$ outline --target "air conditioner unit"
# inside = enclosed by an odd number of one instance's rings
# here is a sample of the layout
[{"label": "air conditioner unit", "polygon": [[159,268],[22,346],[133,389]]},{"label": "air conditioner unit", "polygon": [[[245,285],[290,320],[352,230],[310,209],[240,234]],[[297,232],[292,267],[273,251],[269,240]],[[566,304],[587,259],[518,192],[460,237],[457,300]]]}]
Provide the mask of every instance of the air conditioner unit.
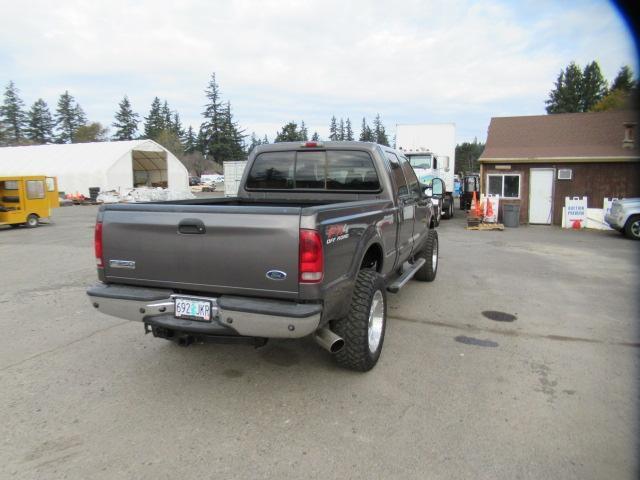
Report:
[{"label": "air conditioner unit", "polygon": [[572,178],[572,170],[570,169],[560,169],[558,170],[558,174],[557,176],[558,180],[571,180]]}]

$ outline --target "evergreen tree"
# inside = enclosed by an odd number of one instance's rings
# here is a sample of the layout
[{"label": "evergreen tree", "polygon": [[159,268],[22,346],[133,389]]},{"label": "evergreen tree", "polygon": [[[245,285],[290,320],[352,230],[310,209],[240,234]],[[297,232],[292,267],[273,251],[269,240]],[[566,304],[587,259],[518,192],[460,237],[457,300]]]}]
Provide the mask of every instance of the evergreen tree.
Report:
[{"label": "evergreen tree", "polygon": [[119,104],[119,109],[115,115],[115,121],[112,125],[116,130],[113,137],[114,140],[133,140],[138,129],[139,115],[133,111],[128,97],[125,95],[123,99]]},{"label": "evergreen tree", "polygon": [[162,106],[161,111],[162,124],[163,130],[172,130],[172,113],[169,107],[167,100],[165,100]]},{"label": "evergreen tree", "polygon": [[304,121],[301,121],[300,132],[300,139],[303,141],[307,141],[308,139],[308,131]]},{"label": "evergreen tree", "polygon": [[186,154],[190,154],[198,150],[198,144],[197,139],[192,126],[189,126],[184,137],[183,144],[183,149]]},{"label": "evergreen tree", "polygon": [[230,103],[228,100],[223,110],[223,133],[222,142],[225,147],[224,154],[217,160],[220,164],[225,161],[242,160],[245,156],[244,139],[245,135],[242,134],[245,132],[240,130],[236,122],[234,122]]},{"label": "evergreen tree", "polygon": [[344,140],[351,141],[355,140],[354,139],[354,135],[351,122],[349,118],[347,118],[345,124],[345,135]]},{"label": "evergreen tree", "polygon": [[620,69],[611,86],[611,90],[621,90],[626,92],[630,91],[636,87],[636,83],[633,78],[633,72],[629,66],[625,65]]},{"label": "evergreen tree", "polygon": [[67,90],[60,97],[57,104],[55,119],[55,124],[57,132],[55,138],[57,143],[73,143],[75,140],[75,133],[78,128],[86,124],[87,120],[83,110],[73,97]]},{"label": "evergreen tree", "polygon": [[596,61],[593,61],[585,67],[583,73],[581,111],[585,112],[591,110],[595,104],[599,102],[607,93],[607,83],[602,74],[599,66]]},{"label": "evergreen tree", "polygon": [[179,138],[183,138],[185,134],[180,118],[180,117],[177,111],[175,111],[174,110],[172,119],[170,123],[169,129],[175,133],[178,137]]},{"label": "evergreen tree", "polygon": [[3,130],[4,142],[10,145],[19,144],[24,138],[24,131],[26,120],[26,116],[24,112],[24,102],[20,99],[18,90],[13,81],[10,81],[5,90],[3,103],[0,107],[0,121]]},{"label": "evergreen tree", "polygon": [[317,131],[314,131],[314,132],[311,138],[312,141],[320,141],[320,137]]},{"label": "evergreen tree", "polygon": [[374,120],[374,141],[379,144],[389,146],[389,142],[386,133],[384,125],[383,125],[379,114],[377,114]]},{"label": "evergreen tree", "polygon": [[28,119],[26,131],[26,137],[31,141],[38,144],[44,144],[52,142],[53,134],[54,122],[50,111],[45,101],[40,97],[32,106],[28,114]]},{"label": "evergreen tree", "polygon": [[214,71],[205,90],[205,95],[208,101],[203,112],[204,121],[201,127],[203,134],[203,152],[205,155],[210,154],[214,156],[214,161],[221,162],[223,161],[216,156],[222,153],[222,138],[224,126],[223,110],[221,96],[219,86],[216,81],[216,76]]},{"label": "evergreen tree", "polygon": [[297,123],[293,122],[289,122],[283,126],[281,131],[277,132],[276,137],[273,143],[285,142],[302,141],[301,133],[298,129]]},{"label": "evergreen tree", "polygon": [[556,81],[554,89],[550,92],[546,107],[547,113],[569,113],[582,111],[582,99],[583,77],[582,70],[572,61],[569,66],[567,66],[565,70],[561,71]]},{"label": "evergreen tree", "polygon": [[255,147],[261,145],[262,143],[260,139],[256,136],[255,132],[252,132],[251,136],[250,137],[250,142],[248,148],[248,154],[252,154],[251,153]]},{"label": "evergreen tree", "polygon": [[332,116],[329,129],[329,140],[333,141],[337,141],[339,139],[339,135],[337,123],[336,118],[335,116]]},{"label": "evergreen tree", "polygon": [[345,139],[345,126],[344,121],[341,117],[339,124],[338,131],[338,138],[340,141],[344,141]]},{"label": "evergreen tree", "polygon": [[262,139],[262,144],[269,144],[269,141],[267,136],[265,133],[263,140]]},{"label": "evergreen tree", "polygon": [[484,150],[485,144],[483,143],[478,143],[476,138],[472,143],[466,142],[456,145],[455,154],[457,172],[470,173],[480,171],[479,158]]},{"label": "evergreen tree", "polygon": [[150,108],[149,115],[145,117],[144,132],[144,137],[148,139],[156,139],[162,130],[164,130],[164,120],[162,114],[162,106],[159,98],[155,96]]},{"label": "evergreen tree", "polygon": [[375,141],[374,134],[370,127],[368,125],[365,118],[363,116],[361,127],[361,133],[360,131],[359,141],[366,142],[373,142]]}]

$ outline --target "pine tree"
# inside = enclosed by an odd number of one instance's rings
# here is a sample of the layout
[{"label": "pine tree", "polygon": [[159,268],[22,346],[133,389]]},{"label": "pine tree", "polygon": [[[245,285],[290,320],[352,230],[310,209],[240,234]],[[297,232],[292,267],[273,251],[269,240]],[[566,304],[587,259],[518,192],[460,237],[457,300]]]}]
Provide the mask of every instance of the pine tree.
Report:
[{"label": "pine tree", "polygon": [[636,83],[633,78],[633,72],[629,66],[625,65],[620,69],[611,86],[611,90],[621,90],[626,92],[630,91],[636,87]]},{"label": "pine tree", "polygon": [[262,139],[262,144],[268,144],[270,143],[266,134],[265,133],[263,140]]},{"label": "pine tree", "polygon": [[255,147],[261,145],[262,143],[260,139],[256,136],[255,132],[252,132],[251,136],[250,137],[250,142],[248,148],[248,154],[252,154],[251,153]]},{"label": "pine tree", "polygon": [[55,139],[57,143],[73,143],[75,140],[75,133],[78,128],[86,124],[87,120],[83,110],[68,91],[65,91],[60,97],[57,104],[55,119],[55,124],[57,132]]},{"label": "pine tree", "polygon": [[0,107],[0,124],[2,124],[4,138],[4,142],[10,145],[18,144],[24,139],[26,116],[24,112],[24,103],[19,96],[19,91],[12,80],[10,81],[5,90],[3,103]]},{"label": "pine tree", "polygon": [[304,121],[301,121],[300,132],[300,140],[305,141],[309,140],[308,139],[308,131]]},{"label": "pine tree", "polygon": [[52,141],[54,124],[53,118],[46,102],[40,97],[32,106],[28,114],[28,118],[26,132],[26,138],[35,143],[40,144],[50,143]]},{"label": "pine tree", "polygon": [[320,141],[320,137],[317,131],[314,131],[314,132],[311,138],[312,141]]},{"label": "pine tree", "polygon": [[363,117],[361,126],[361,130],[359,138],[359,141],[366,142],[371,142],[375,141],[374,136],[374,135],[371,129],[368,125],[365,118]]},{"label": "pine tree", "polygon": [[333,141],[337,141],[339,137],[338,127],[337,124],[336,117],[332,116],[329,129],[329,140]]},{"label": "pine tree", "polygon": [[383,125],[379,114],[377,114],[374,120],[374,141],[379,144],[389,146],[389,142],[386,133],[384,125]]},{"label": "pine tree", "polygon": [[546,107],[547,113],[569,113],[582,111],[582,106],[583,76],[582,72],[575,62],[571,62],[564,71],[561,71],[556,81],[554,89],[550,92]]},{"label": "pine tree", "polygon": [[184,137],[183,144],[183,149],[186,154],[190,154],[198,150],[198,143],[192,126],[189,126]]},{"label": "pine tree", "polygon": [[113,140],[133,140],[138,129],[139,115],[133,111],[128,97],[125,95],[123,99],[119,104],[119,109],[115,115],[115,121],[112,125],[116,130],[113,136]]},{"label": "pine tree", "polygon": [[277,132],[276,137],[274,143],[284,142],[288,142],[301,141],[301,133],[298,129],[298,125],[294,122],[289,122],[283,126],[281,131]]},{"label": "pine tree", "polygon": [[156,139],[164,128],[164,120],[162,114],[162,108],[160,100],[158,97],[154,97],[150,109],[149,115],[145,117],[144,132],[144,137],[148,139]]},{"label": "pine tree", "polygon": [[163,130],[172,130],[172,113],[169,107],[167,100],[165,100],[161,109],[162,127]]},{"label": "pine tree", "polygon": [[351,141],[355,140],[354,139],[354,135],[351,122],[349,118],[347,118],[345,124],[345,136],[344,140]]},{"label": "pine tree", "polygon": [[341,118],[339,123],[338,132],[338,138],[340,141],[344,141],[345,139],[345,124],[343,119]]},{"label": "pine tree", "polygon": [[224,119],[222,113],[222,103],[219,86],[216,81],[216,76],[214,71],[205,90],[205,95],[208,101],[203,112],[204,121],[201,127],[203,133],[204,149],[203,153],[213,155],[215,161],[220,162],[223,160],[216,158],[216,153],[221,154],[221,149],[222,133],[224,126]]},{"label": "pine tree", "polygon": [[177,111],[174,111],[173,114],[172,119],[170,123],[169,129],[175,133],[178,137],[179,138],[183,138],[185,134],[180,118],[180,117]]},{"label": "pine tree", "polygon": [[599,66],[596,61],[593,61],[585,67],[583,73],[581,107],[581,111],[586,112],[591,110],[607,93],[607,83],[602,74]]},{"label": "pine tree", "polygon": [[223,110],[223,133],[224,131],[223,142],[227,147],[228,155],[223,156],[220,160],[216,161],[222,162],[227,161],[240,160],[245,157],[244,138],[245,137],[244,132],[240,130],[236,122],[234,122],[230,103],[228,100]]}]

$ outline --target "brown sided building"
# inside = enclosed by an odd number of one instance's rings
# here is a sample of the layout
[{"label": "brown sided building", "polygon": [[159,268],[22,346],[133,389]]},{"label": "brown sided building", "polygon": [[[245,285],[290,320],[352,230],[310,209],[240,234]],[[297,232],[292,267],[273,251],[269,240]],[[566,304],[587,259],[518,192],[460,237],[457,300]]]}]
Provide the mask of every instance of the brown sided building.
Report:
[{"label": "brown sided building", "polygon": [[640,197],[640,151],[638,147],[636,126],[638,115],[637,111],[614,111],[594,113],[575,113],[512,117],[495,117],[491,120],[485,149],[480,158],[481,172],[481,191],[485,194],[499,194],[501,206],[508,203],[520,204],[520,223],[561,224],[565,197],[588,196],[588,208],[602,208],[604,197],[615,197],[619,198]]}]

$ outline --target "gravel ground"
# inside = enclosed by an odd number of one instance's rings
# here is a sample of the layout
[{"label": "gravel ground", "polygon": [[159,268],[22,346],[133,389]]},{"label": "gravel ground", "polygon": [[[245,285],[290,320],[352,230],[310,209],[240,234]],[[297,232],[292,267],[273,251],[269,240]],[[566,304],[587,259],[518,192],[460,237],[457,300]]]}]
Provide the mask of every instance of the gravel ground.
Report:
[{"label": "gravel ground", "polygon": [[4,334],[0,340],[0,478],[141,479],[209,478],[506,478],[638,478],[639,281],[637,270],[640,245],[614,232],[563,231],[554,227],[524,227],[498,232],[467,232],[460,217],[440,223],[441,256],[438,277],[432,285],[412,281],[397,295],[389,297],[389,323],[383,354],[377,367],[366,375],[338,369],[312,340],[273,341],[263,348],[228,345],[197,345],[186,349],[143,334],[142,325],[97,314],[87,300],[83,290],[96,280],[92,247],[95,207],[58,208],[51,224],[33,230],[0,228],[0,326]]}]

